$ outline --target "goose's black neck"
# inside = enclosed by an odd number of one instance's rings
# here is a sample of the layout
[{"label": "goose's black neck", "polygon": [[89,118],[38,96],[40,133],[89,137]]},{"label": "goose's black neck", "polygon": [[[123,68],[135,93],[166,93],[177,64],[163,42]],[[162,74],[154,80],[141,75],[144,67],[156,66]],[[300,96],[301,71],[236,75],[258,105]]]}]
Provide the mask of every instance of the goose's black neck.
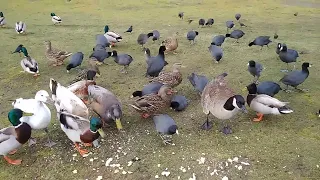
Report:
[{"label": "goose's black neck", "polygon": [[225,107],[223,108],[229,111],[235,110],[234,109],[235,107],[233,105],[233,98],[235,97],[230,97],[225,103],[223,107]]}]

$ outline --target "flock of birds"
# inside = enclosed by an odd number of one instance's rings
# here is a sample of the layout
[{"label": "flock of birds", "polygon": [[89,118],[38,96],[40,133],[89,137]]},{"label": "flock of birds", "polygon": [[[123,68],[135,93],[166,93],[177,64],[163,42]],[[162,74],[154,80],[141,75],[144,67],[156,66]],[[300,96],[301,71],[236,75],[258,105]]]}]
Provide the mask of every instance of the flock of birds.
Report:
[{"label": "flock of birds", "polygon": [[[80,144],[87,146],[98,146],[98,138],[106,136],[102,128],[109,124],[114,123],[118,130],[123,129],[121,121],[123,113],[121,101],[109,90],[96,84],[95,78],[100,76],[99,66],[103,64],[106,58],[113,57],[115,62],[124,68],[120,71],[126,74],[130,63],[134,60],[132,56],[112,49],[117,43],[121,44],[122,36],[110,30],[107,24],[104,29],[105,33],[96,36],[96,44],[93,49],[92,53],[87,61],[88,65],[86,69],[82,69],[74,80],[70,81],[70,85],[66,87],[51,77],[49,85],[51,92],[51,98],[47,91],[43,90],[38,91],[33,99],[18,98],[12,104],[13,108],[8,114],[8,118],[13,126],[0,130],[0,153],[8,163],[16,165],[21,164],[21,160],[12,160],[6,155],[15,153],[20,146],[28,141],[30,146],[37,142],[31,135],[32,130],[44,129],[48,136],[48,142],[44,145],[51,147],[56,144],[50,138],[48,129],[51,119],[51,112],[46,104],[51,104],[56,108],[57,116],[62,130],[73,143],[82,156],[89,152],[81,148]],[[150,78],[150,83],[146,85],[140,90],[132,93],[133,102],[129,105],[141,114],[142,118],[153,118],[156,128],[165,145],[172,143],[172,134],[178,134],[178,127],[175,121],[169,116],[162,113],[169,107],[177,111],[182,111],[189,105],[186,96],[176,95],[174,88],[181,84],[183,77],[179,69],[186,67],[179,63],[174,63],[172,71],[162,71],[168,63],[165,59],[165,54],[171,52],[175,54],[178,47],[178,40],[175,33],[172,37],[166,38],[162,43],[156,56],[151,56],[150,50],[144,46],[152,36],[153,41],[159,40],[160,36],[159,31],[155,30],[146,34],[140,34],[137,39],[137,44],[142,46],[145,53],[147,70],[145,76]],[[205,131],[213,127],[209,119],[210,114],[221,120],[231,119],[239,112],[247,112],[245,103],[258,114],[254,121],[261,121],[264,115],[271,114],[276,115],[293,113],[292,109],[287,106],[288,102],[283,102],[273,97],[281,90],[280,84],[271,81],[257,82],[263,70],[263,66],[258,62],[251,60],[248,64],[248,71],[254,78],[252,83],[247,86],[248,94],[246,99],[241,95],[235,93],[229,86],[225,78],[228,74],[222,73],[210,81],[206,76],[193,73],[189,74],[188,79],[201,98],[201,105],[206,116],[206,120],[202,126]],[[71,53],[54,48],[50,41],[45,41],[45,55],[51,66],[60,66],[64,64],[65,59],[71,56],[70,61],[66,67],[67,72],[81,65],[84,57],[82,52]],[[227,34],[215,36],[208,48],[215,62],[219,63],[223,56],[223,51],[221,47],[227,37],[235,39],[235,43],[246,34],[238,29],[228,33],[235,25],[233,21],[226,21]],[[297,87],[308,78],[310,63],[304,62],[301,70],[293,70],[284,75],[280,81],[286,85],[286,91],[290,92],[288,85],[300,91]],[[39,67],[37,61],[29,55],[26,47],[20,44],[13,53],[23,53],[24,57],[20,63],[23,71],[32,74],[36,77],[39,75]],[[288,64],[296,62],[299,54],[296,50],[288,49],[286,44],[278,43],[276,52],[279,56],[280,60]],[[250,46],[267,46],[271,41],[269,36],[259,36],[247,45]],[[20,21],[16,23],[15,29],[18,34],[26,34],[26,24]],[[193,43],[200,32],[196,31],[189,31],[186,38]],[[212,26],[215,22],[210,17],[206,23],[204,19],[199,19],[199,26]],[[55,26],[63,22],[55,13],[51,13],[51,19]],[[231,127],[224,125],[222,131],[225,135],[232,133]],[[0,26],[6,26],[6,20],[2,12],[0,12]],[[235,17],[241,27],[247,27],[240,21],[241,15],[236,13]],[[124,33],[132,33],[134,27],[130,26]],[[185,14],[181,12],[177,16],[183,20]],[[23,113],[32,113],[32,116],[24,116]],[[93,112],[99,117],[93,117]],[[278,34],[273,37],[278,39]],[[192,19],[187,21],[191,23]]]}]

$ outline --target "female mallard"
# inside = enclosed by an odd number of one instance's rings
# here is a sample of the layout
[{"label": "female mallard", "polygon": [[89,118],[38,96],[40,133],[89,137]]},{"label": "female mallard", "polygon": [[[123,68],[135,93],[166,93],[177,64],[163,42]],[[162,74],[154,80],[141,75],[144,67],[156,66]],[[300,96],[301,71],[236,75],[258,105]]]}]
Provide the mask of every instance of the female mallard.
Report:
[{"label": "female mallard", "polygon": [[150,82],[157,82],[168,85],[169,86],[173,88],[179,85],[182,81],[182,75],[180,71],[181,66],[182,67],[186,67],[180,63],[177,63],[173,64],[173,71],[171,72],[160,72],[159,76],[152,79]]},{"label": "female mallard", "polygon": [[96,85],[96,83],[93,79],[90,74],[86,77],[89,79],[85,80],[82,80],[74,83],[68,86],[67,88],[83,101],[86,105],[88,102],[88,86],[91,85]]},{"label": "female mallard", "polygon": [[[14,108],[17,108],[21,110],[26,113],[31,113],[34,115],[30,116],[26,116],[21,118],[20,121],[23,122],[27,123],[32,127],[30,128],[38,130],[40,129],[44,129],[47,134],[48,138],[48,142],[44,146],[51,147],[57,143],[52,142],[49,135],[48,127],[50,123],[51,119],[51,112],[50,110],[45,103],[53,103],[53,102],[49,95],[47,91],[43,90],[39,90],[36,94],[34,99],[27,99],[19,98],[15,100],[12,104]],[[31,137],[29,142],[29,146],[36,143],[35,139]]]},{"label": "female mallard", "polygon": [[50,65],[57,66],[63,65],[65,59],[71,55],[73,54],[66,51],[62,51],[51,47],[51,41],[47,41],[49,40],[45,41],[44,42],[46,49],[45,54],[48,60],[52,62],[51,63]]},{"label": "female mallard", "polygon": [[6,24],[6,20],[3,14],[3,12],[0,12],[0,27],[4,26]]},{"label": "female mallard", "polygon": [[86,146],[92,146],[92,142],[96,141],[99,138],[100,134],[103,138],[105,135],[102,129],[102,125],[101,121],[97,118],[94,117],[89,120],[75,115],[64,112],[64,109],[62,109],[58,111],[60,114],[59,119],[61,128],[72,142],[74,143],[76,148],[80,154],[82,156],[83,156],[88,153],[88,151],[80,148],[79,143],[83,143]]},{"label": "female mallard", "polygon": [[27,72],[31,74],[33,74],[34,77],[36,77],[41,74],[39,74],[39,69],[38,64],[35,59],[34,59],[29,56],[26,48],[22,46],[21,49],[22,53],[23,51],[24,57],[21,61],[20,64],[24,71],[22,72]]},{"label": "female mallard", "polygon": [[56,81],[54,79],[50,78],[50,89],[52,93],[52,98],[55,103],[54,102],[57,112],[59,112],[61,108],[62,109],[71,114],[72,114],[88,119],[89,115],[89,111],[87,107],[81,99],[76,96],[76,95]]},{"label": "female mallard", "polygon": [[97,67],[97,62],[96,58],[92,57],[88,60],[88,66],[87,68],[82,70],[78,73],[76,78],[70,82],[70,85],[79,81],[84,80],[85,80],[92,77],[92,81],[95,76],[99,77],[100,76],[100,72],[98,66]]},{"label": "female mallard", "polygon": [[166,48],[166,51],[164,52],[170,52],[172,51],[175,55],[176,53],[175,51],[178,47],[178,41],[176,35],[178,35],[178,31],[175,36],[169,37],[162,42],[162,46],[163,44]]},{"label": "female mallard", "polygon": [[59,24],[62,22],[62,19],[54,13],[51,13],[51,17],[53,17],[51,19],[54,24],[54,25]]},{"label": "female mallard", "polygon": [[16,22],[15,27],[15,29],[18,34],[21,34],[26,32],[26,24],[24,22],[20,21],[21,22]]},{"label": "female mallard", "polygon": [[8,114],[8,118],[9,120],[13,126],[5,128],[0,130],[0,155],[3,155],[5,160],[9,163],[15,165],[20,165],[22,160],[13,160],[8,157],[7,154],[14,154],[19,147],[27,142],[31,136],[31,128],[27,123],[19,121],[21,120],[19,119],[23,116],[23,112],[19,109],[12,109]]},{"label": "female mallard", "polygon": [[247,89],[249,93],[247,96],[247,103],[251,109],[252,109],[257,112],[258,117],[253,119],[253,121],[257,122],[262,120],[264,114],[275,114],[273,115],[287,114],[291,113],[294,111],[285,106],[289,103],[287,102],[282,102],[277,99],[272,97],[268,95],[262,94],[257,95],[257,87],[255,83],[253,83],[249,85],[248,84]]},{"label": "female mallard", "polygon": [[141,113],[143,118],[148,118],[149,116],[162,111],[165,108],[170,106],[172,97],[175,91],[170,87],[166,85],[164,85],[159,89],[158,94],[149,94],[135,100],[134,104],[130,104],[135,110]]},{"label": "female mallard", "polygon": [[109,28],[107,24],[104,29],[105,33],[104,35],[107,39],[109,43],[111,43],[112,46],[116,45],[114,44],[121,41],[122,41],[122,39],[121,35],[118,34],[114,32],[110,31],[109,32]]},{"label": "female mallard", "polygon": [[122,106],[120,102],[116,96],[110,91],[100,86],[94,85],[89,85],[88,87],[89,99],[89,104],[88,106],[101,117],[103,124],[112,122],[113,120],[116,124],[116,126],[118,130],[122,129],[121,119],[122,117]]}]

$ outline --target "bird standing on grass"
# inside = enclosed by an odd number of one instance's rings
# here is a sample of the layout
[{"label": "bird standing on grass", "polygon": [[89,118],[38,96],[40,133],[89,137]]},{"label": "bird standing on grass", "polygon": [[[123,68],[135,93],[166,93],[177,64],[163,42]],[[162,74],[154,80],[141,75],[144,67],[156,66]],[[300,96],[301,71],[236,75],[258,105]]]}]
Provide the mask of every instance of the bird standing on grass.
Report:
[{"label": "bird standing on grass", "polygon": [[126,70],[129,66],[133,60],[132,56],[131,56],[128,54],[118,54],[117,51],[114,50],[113,52],[112,50],[111,57],[114,57],[114,61],[119,65],[122,65],[123,67],[124,68],[120,71],[123,73],[127,73],[127,70]]},{"label": "bird standing on grass", "polygon": [[[223,120],[227,120],[233,117],[240,111],[247,113],[245,106],[245,102],[244,98],[240,95],[236,95],[227,85],[227,83],[224,78],[227,76],[227,73],[223,73],[214,79],[206,85],[202,93],[201,98],[201,103],[203,111],[206,115],[206,120],[201,129],[208,130],[212,128],[212,122],[209,122],[209,117],[210,113],[218,119]],[[232,133],[230,126],[224,126],[222,131],[226,134]]]},{"label": "bird standing on grass", "polygon": [[161,114],[153,117],[153,119],[155,126],[156,129],[159,134],[165,145],[173,143],[172,142],[172,135],[177,134],[178,136],[178,128],[175,121],[168,115],[166,114]]},{"label": "bird standing on grass", "polygon": [[24,22],[20,21],[18,22],[16,22],[15,27],[16,32],[19,34],[27,33],[26,32],[26,24]]},{"label": "bird standing on grass", "polygon": [[196,31],[189,31],[187,34],[187,40],[191,41],[189,42],[193,44],[195,43],[195,41],[196,35],[197,37],[199,33]]},{"label": "bird standing on grass", "polygon": [[257,83],[262,71],[263,71],[263,66],[259,63],[252,60],[250,60],[247,65],[248,65],[248,70],[251,75],[255,77],[254,78],[253,82],[256,83]]},{"label": "bird standing on grass", "polygon": [[253,83],[247,86],[248,93],[247,98],[247,103],[251,109],[257,112],[258,117],[253,119],[253,121],[257,122],[261,121],[264,115],[267,114],[279,115],[282,114],[288,114],[293,112],[293,110],[292,110],[286,106],[289,102],[282,102],[277,99],[265,94],[262,94],[258,95],[257,92],[257,87],[255,83]]},{"label": "bird standing on grass", "polygon": [[84,54],[82,52],[78,52],[74,54],[71,57],[71,59],[69,63],[66,68],[67,69],[67,73],[69,73],[69,71],[73,68],[80,66],[83,60]]},{"label": "bird standing on grass", "polygon": [[251,42],[247,45],[249,46],[250,46],[250,47],[254,45],[261,46],[261,50],[263,46],[267,46],[268,48],[268,44],[272,42],[270,39],[270,36],[258,36],[258,37],[254,39],[255,40]]},{"label": "bird standing on grass", "polygon": [[200,27],[201,25],[203,27],[205,24],[205,19],[201,19],[203,18],[199,19],[199,23],[198,21]]},{"label": "bird standing on grass", "polygon": [[179,18],[183,19],[184,17],[184,12],[179,12],[178,15]]},{"label": "bird standing on grass", "polygon": [[0,12],[0,27],[2,27],[6,24],[6,20],[3,14],[3,12]]},{"label": "bird standing on grass", "polygon": [[132,24],[128,29],[128,30],[123,33],[127,33],[126,32],[132,33],[133,29],[133,28]]},{"label": "bird standing on grass", "polygon": [[62,23],[62,19],[54,13],[51,13],[51,17],[53,17],[51,19],[54,24],[54,25]]},{"label": "bird standing on grass", "polygon": [[238,39],[239,39],[245,35],[245,33],[243,31],[239,30],[235,30],[233,31],[229,34],[226,34],[226,37],[228,37],[236,39],[237,40],[233,43],[238,43]]},{"label": "bird standing on grass", "polygon": [[300,91],[309,91],[306,89],[298,89],[297,86],[301,84],[307,79],[309,75],[309,71],[308,68],[311,67],[311,64],[307,62],[304,62],[302,65],[302,70],[299,70],[293,71],[285,75],[284,76],[283,78],[278,81],[280,81],[284,84],[286,85],[286,92],[290,92],[290,89],[289,91],[288,86],[291,86]]}]

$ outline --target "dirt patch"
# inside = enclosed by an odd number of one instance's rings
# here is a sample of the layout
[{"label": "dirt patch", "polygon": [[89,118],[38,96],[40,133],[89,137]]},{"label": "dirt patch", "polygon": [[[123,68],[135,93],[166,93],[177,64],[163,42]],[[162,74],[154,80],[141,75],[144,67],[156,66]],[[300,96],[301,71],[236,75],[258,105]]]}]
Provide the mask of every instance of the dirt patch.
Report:
[{"label": "dirt patch", "polygon": [[305,7],[312,8],[320,8],[320,3],[316,2],[309,2],[298,0],[284,0],[284,4],[286,5],[293,6]]}]

